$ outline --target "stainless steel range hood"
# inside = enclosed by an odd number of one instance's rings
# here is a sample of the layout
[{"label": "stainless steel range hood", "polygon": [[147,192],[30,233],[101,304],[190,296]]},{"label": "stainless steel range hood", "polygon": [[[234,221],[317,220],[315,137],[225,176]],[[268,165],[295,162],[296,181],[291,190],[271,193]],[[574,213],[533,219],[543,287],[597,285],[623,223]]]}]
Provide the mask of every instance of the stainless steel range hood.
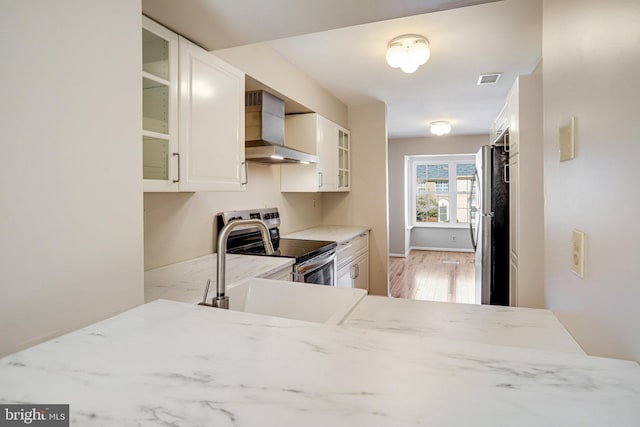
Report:
[{"label": "stainless steel range hood", "polygon": [[245,157],[247,161],[259,162],[272,164],[291,163],[318,163],[318,156],[293,149],[284,145],[284,129],[285,125],[284,110],[284,101],[265,91],[253,91],[245,93]]}]

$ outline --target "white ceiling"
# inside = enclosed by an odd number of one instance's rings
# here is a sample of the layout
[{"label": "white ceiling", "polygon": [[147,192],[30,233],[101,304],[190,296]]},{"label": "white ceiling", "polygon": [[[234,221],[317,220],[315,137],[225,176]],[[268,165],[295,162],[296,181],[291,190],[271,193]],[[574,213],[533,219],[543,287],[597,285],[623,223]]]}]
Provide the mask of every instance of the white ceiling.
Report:
[{"label": "white ceiling", "polygon": [[226,48],[367,23],[490,2],[495,0],[179,0],[142,0],[142,10],[144,14],[163,24],[209,50]]},{"label": "white ceiling", "polygon": [[[168,0],[143,0],[143,12],[156,20],[211,50],[226,47],[264,41],[332,93],[347,105],[364,104],[375,100],[386,102],[388,111],[388,130],[390,138],[428,136],[429,121],[449,120],[453,128],[452,134],[486,134],[492,121],[498,113],[516,76],[532,72],[541,58],[542,40],[542,0],[505,0],[496,2],[424,0],[245,0],[241,1],[191,0],[187,2]],[[431,59],[413,74],[405,74],[398,69],[392,69],[385,62],[386,44],[395,36],[407,33],[422,34],[430,40]],[[496,85],[476,86],[479,73],[504,72],[501,79]]]}]

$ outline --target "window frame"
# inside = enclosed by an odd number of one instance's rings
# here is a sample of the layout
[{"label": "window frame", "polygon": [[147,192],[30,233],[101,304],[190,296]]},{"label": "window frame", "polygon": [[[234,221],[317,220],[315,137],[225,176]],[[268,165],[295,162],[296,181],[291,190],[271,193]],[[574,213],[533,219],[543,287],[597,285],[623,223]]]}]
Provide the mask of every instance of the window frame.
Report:
[{"label": "window frame", "polygon": [[[409,223],[411,227],[437,228],[468,228],[470,223],[464,223],[450,222],[456,220],[457,216],[457,198],[458,194],[457,187],[457,177],[456,164],[471,164],[475,165],[475,154],[457,154],[455,155],[419,155],[409,156],[409,171],[406,190],[409,196],[408,210],[410,218]],[[418,193],[417,185],[417,165],[442,165],[444,164],[448,165],[448,185],[449,189],[448,194],[448,212],[449,222],[444,223],[438,222],[433,223],[425,222],[418,222],[416,219],[416,201]],[[440,210],[437,215],[440,216]]]}]

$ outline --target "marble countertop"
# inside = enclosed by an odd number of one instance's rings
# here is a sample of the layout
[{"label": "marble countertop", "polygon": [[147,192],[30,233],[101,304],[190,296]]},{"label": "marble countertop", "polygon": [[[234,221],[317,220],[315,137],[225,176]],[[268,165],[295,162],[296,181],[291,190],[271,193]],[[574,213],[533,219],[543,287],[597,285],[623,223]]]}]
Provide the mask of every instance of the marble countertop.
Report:
[{"label": "marble countertop", "polygon": [[[215,293],[216,279],[216,267],[217,263],[216,254],[210,254],[202,257],[146,271],[144,276],[145,288],[145,303],[160,299],[192,303],[202,301],[207,279],[211,279],[209,293],[212,297]],[[235,283],[251,277],[266,277],[282,269],[294,264],[295,259],[291,258],[228,254],[226,260],[226,277],[227,285],[231,286]]]},{"label": "marble countertop", "polygon": [[586,354],[550,310],[450,303],[390,298],[378,296],[367,296],[358,304],[342,325],[383,331],[430,337],[438,337],[512,346],[580,354]]},{"label": "marble countertop", "polygon": [[[368,296],[354,309],[343,325],[423,336],[453,338],[488,343],[585,354],[579,346],[550,310],[457,304]],[[194,303],[201,302],[207,278],[213,279],[208,295],[213,296],[215,289],[216,258],[214,254],[144,272],[145,274],[145,302],[161,299],[181,302]],[[227,259],[227,279],[230,286],[250,277],[264,277],[295,262],[289,258],[236,255],[229,255]]]},{"label": "marble countertop", "polygon": [[64,336],[0,359],[0,403],[69,403],[73,426],[149,426],[153,425],[208,426],[466,426],[640,426],[640,368],[636,362],[399,333],[345,326],[331,326],[209,308],[164,300],[158,300]]},{"label": "marble countertop", "polygon": [[336,241],[337,243],[341,243],[351,239],[365,232],[370,231],[370,227],[364,226],[336,226],[330,225],[328,226],[321,226],[299,231],[281,236],[284,238],[291,238],[313,240],[317,240]]}]

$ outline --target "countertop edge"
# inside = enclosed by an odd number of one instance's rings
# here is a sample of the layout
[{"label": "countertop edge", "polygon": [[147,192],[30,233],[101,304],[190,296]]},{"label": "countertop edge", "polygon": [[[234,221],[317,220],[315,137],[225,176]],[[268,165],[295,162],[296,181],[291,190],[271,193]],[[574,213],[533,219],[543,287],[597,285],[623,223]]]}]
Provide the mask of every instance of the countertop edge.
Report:
[{"label": "countertop edge", "polygon": [[293,238],[315,240],[322,240],[335,241],[339,244],[349,240],[365,232],[371,232],[371,226],[364,226],[354,225],[350,226],[336,225],[325,225],[305,229],[285,234],[281,238]]}]

